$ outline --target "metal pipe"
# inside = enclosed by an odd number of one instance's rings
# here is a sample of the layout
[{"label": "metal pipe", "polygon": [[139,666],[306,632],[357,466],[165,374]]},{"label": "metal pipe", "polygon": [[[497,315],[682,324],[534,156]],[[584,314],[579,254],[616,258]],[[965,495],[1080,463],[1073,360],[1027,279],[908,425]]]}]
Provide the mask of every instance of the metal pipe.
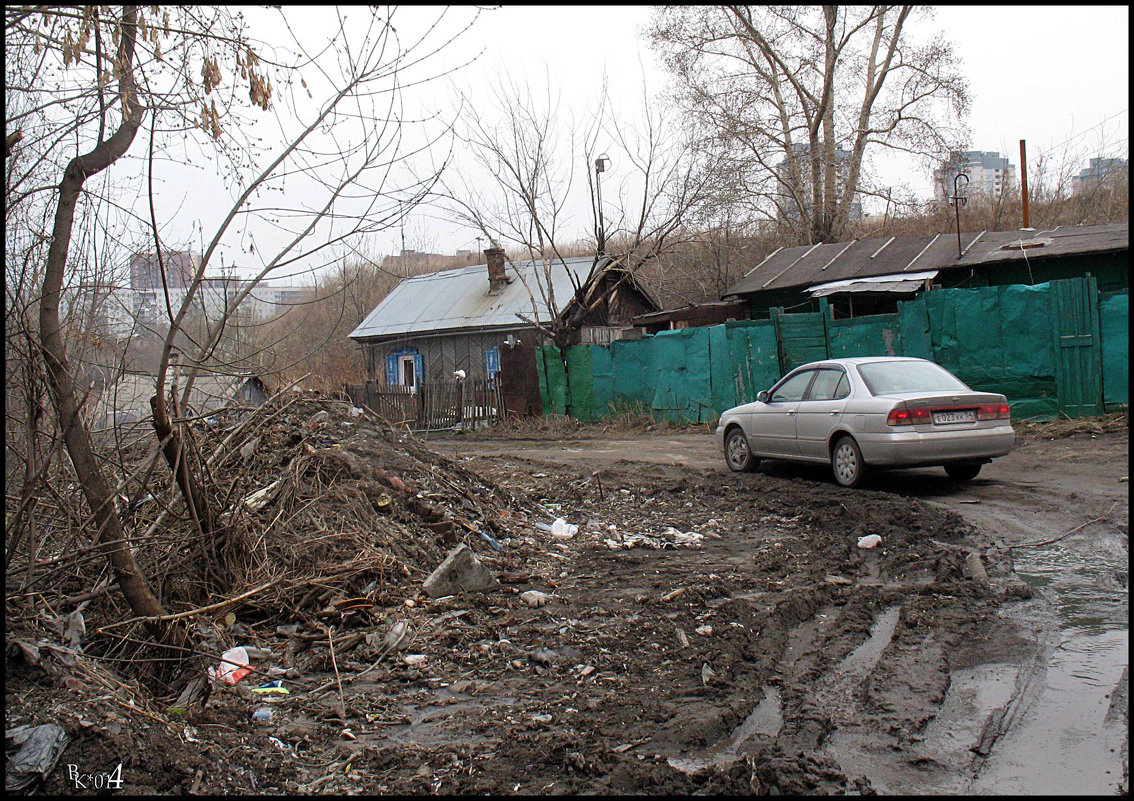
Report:
[{"label": "metal pipe", "polygon": [[1022,220],[1024,229],[1030,228],[1029,202],[1028,192],[1026,162],[1026,145],[1025,140],[1021,139],[1020,144],[1021,170],[1022,204]]}]

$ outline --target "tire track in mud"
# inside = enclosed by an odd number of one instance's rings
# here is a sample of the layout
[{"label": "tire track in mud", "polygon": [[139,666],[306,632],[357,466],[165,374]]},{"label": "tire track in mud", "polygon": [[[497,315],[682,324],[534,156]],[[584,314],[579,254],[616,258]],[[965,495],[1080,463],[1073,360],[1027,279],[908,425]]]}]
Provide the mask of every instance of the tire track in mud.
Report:
[{"label": "tire track in mud", "polygon": [[[617,464],[602,471],[607,503],[592,496],[540,462],[526,473],[546,475],[579,518],[632,519],[634,525],[697,528],[710,516],[720,524],[721,540],[707,540],[701,551],[579,551],[574,566],[580,577],[564,581],[558,591],[569,599],[573,616],[586,617],[576,605],[589,605],[605,614],[601,649],[622,652],[628,681],[618,688],[619,703],[629,712],[609,714],[587,736],[638,743],[652,776],[680,772],[701,783],[739,772],[754,776],[760,764],[807,765],[796,788],[857,790],[908,772],[903,786],[933,787],[923,779],[927,766],[941,763],[918,750],[919,733],[934,718],[947,693],[951,659],[963,641],[984,637],[993,612],[1015,580],[994,564],[989,569],[1000,589],[983,587],[964,576],[963,554],[990,545],[958,517],[914,502],[897,505],[885,494],[761,476],[722,476],[670,466]],[[884,544],[875,551],[858,551],[855,540],[866,533],[880,533]],[[678,647],[677,628],[687,633],[693,652]],[[702,639],[691,632],[705,623],[714,627],[713,635]],[[672,603],[657,601],[676,588],[685,589]]]}]

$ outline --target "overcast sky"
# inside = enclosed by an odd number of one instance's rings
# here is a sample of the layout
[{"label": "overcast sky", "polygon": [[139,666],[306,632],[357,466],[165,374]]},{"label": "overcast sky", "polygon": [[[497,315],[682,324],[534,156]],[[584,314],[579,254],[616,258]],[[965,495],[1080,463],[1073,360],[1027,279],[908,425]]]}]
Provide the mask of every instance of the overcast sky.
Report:
[{"label": "overcast sky", "polygon": [[[1129,119],[1129,8],[1125,6],[1026,6],[948,6],[939,8],[930,25],[953,41],[971,86],[973,101],[969,121],[973,149],[1001,152],[1019,166],[1019,139],[1026,139],[1029,168],[1044,154],[1060,154],[1066,144],[1070,156],[1084,167],[1091,155],[1127,155]],[[445,56],[452,65],[483,49],[483,55],[456,78],[456,82],[475,96],[493,76],[502,73],[542,83],[546,74],[561,93],[561,114],[582,115],[597,96],[605,70],[617,104],[631,106],[641,98],[643,78],[650,93],[661,93],[668,79],[643,36],[650,12],[647,6],[509,6],[483,13],[474,30]],[[442,254],[476,246],[476,231],[440,219],[436,213],[422,208],[414,213],[406,228],[407,247],[422,243]],[[923,197],[930,196],[930,175],[918,164],[893,161],[876,165],[886,184],[907,184]],[[372,243],[381,252],[396,252],[400,245],[399,230]],[[586,232],[590,209],[581,209],[576,219],[580,236]],[[422,102],[442,106],[443,94],[434,88]],[[319,11],[296,8],[316,25]]]},{"label": "overcast sky", "polygon": [[[974,96],[969,120],[973,150],[999,151],[1019,168],[1019,140],[1026,140],[1029,165],[1033,167],[1042,153],[1061,153],[1065,142],[1070,156],[1085,166],[1090,155],[1127,155],[1129,120],[1129,8],[1125,6],[946,6],[938,8],[930,26],[945,33],[954,44]],[[651,13],[648,6],[506,6],[487,15],[474,38],[488,50],[468,72],[465,82],[473,84],[500,69],[540,77],[545,69],[562,90],[564,107],[583,108],[597,94],[605,67],[613,92],[622,94],[630,104],[639,92],[643,73],[650,91],[662,91],[667,79],[643,34]],[[882,176],[890,183],[908,183],[923,197],[931,196],[931,176],[913,162],[879,163]],[[475,246],[475,234],[430,221],[442,251]],[[427,225],[424,212],[409,225],[420,230]],[[389,248],[398,244],[391,236]]]}]

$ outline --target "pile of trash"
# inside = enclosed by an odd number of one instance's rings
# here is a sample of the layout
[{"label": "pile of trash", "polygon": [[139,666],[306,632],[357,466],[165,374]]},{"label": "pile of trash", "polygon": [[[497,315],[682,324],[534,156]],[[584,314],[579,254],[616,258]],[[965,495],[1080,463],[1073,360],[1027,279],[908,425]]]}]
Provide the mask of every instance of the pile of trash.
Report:
[{"label": "pile of trash", "polygon": [[[159,577],[167,605],[176,612],[220,600],[208,586],[207,576],[223,576],[224,594],[258,608],[261,621],[302,611],[316,612],[367,603],[383,605],[406,585],[422,581],[452,547],[461,542],[496,552],[507,542],[532,532],[527,520],[540,509],[426,447],[407,431],[397,431],[371,412],[341,401],[301,393],[272,401],[250,413],[227,412],[195,424],[195,438],[212,486],[219,489],[211,500],[219,512],[220,541],[202,547],[187,520],[164,519],[166,528],[185,527],[183,536],[165,538],[173,547],[148,549],[139,555],[147,574]],[[132,523],[138,531],[160,521],[161,509],[179,505],[174,489],[163,502],[139,508]]]},{"label": "pile of trash", "polygon": [[[603,528],[601,524],[592,520],[579,538],[583,541],[590,540],[592,544],[598,543],[611,550],[620,550],[644,547],[657,550],[682,547],[701,548],[706,537],[720,539],[720,535],[709,529],[705,534],[694,531],[684,532],[672,526],[667,527],[657,534],[636,532],[632,533],[622,533],[616,524],[612,523]],[[551,524],[540,522],[532,523],[535,528],[548,532],[555,542],[564,542],[575,538],[581,532],[578,525],[568,523],[564,518],[559,517]],[[716,521],[711,519],[708,529],[716,528]]]}]

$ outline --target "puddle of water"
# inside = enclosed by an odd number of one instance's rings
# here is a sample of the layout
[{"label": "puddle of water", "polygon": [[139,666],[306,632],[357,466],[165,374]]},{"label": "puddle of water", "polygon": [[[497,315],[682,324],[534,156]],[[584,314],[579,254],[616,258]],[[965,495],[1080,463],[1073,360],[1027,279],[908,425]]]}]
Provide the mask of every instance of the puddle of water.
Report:
[{"label": "puddle of water", "polygon": [[1064,637],[1048,663],[1045,683],[1037,699],[1020,720],[996,745],[971,788],[975,793],[1115,794],[1123,774],[1119,755],[1124,739],[1125,723],[1107,721],[1109,694],[1115,687],[1128,660],[1128,631],[1112,631],[1099,635],[1074,633]]},{"label": "puddle of water", "polygon": [[1122,779],[1122,757],[1127,735],[1124,720],[1107,720],[1110,697],[1128,665],[1128,593],[1124,588],[1098,579],[1127,569],[1126,546],[1106,536],[1078,538],[1042,548],[1015,550],[1015,571],[1052,602],[1060,629],[1057,643],[1048,661],[1042,689],[1014,726],[997,743],[975,779],[973,793],[1115,794]]},{"label": "puddle of water", "polygon": [[971,780],[970,768],[973,758],[970,748],[980,741],[985,721],[1011,701],[1020,671],[1017,666],[1008,664],[987,664],[952,671],[949,689],[938,713],[922,732],[922,739],[910,756],[868,750],[870,743],[857,736],[849,736],[836,732],[829,742],[843,769],[867,774],[876,791],[882,794],[962,794],[969,791]]},{"label": "puddle of water", "polygon": [[737,730],[734,740],[737,747],[752,736],[757,735],[773,738],[778,735],[783,723],[780,693],[778,688],[774,686],[766,686],[764,690],[765,694],[762,700]]},{"label": "puddle of water", "polygon": [[755,735],[772,738],[777,736],[782,726],[782,714],[780,694],[777,687],[769,685],[764,687],[764,697],[749,715],[734,731],[728,744],[722,748],[714,749],[704,754],[681,757],[670,757],[667,761],[670,766],[686,774],[690,774],[713,765],[726,767],[740,759],[740,747]]},{"label": "puddle of water", "polygon": [[501,697],[461,701],[440,706],[417,707],[405,704],[401,707],[402,713],[409,719],[408,723],[387,727],[377,735],[402,744],[435,744],[452,741],[467,742],[483,739],[469,736],[465,731],[448,734],[444,731],[444,725],[450,717],[460,711],[472,708],[482,709],[495,706],[516,704],[517,699],[513,697]]}]

